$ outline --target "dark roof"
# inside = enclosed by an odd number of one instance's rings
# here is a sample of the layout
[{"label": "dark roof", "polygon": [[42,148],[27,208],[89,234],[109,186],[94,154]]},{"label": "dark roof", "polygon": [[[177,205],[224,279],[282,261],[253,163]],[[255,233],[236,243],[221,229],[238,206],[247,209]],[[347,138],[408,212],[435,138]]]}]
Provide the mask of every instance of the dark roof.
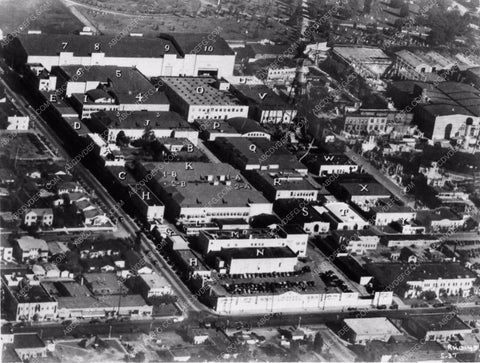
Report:
[{"label": "dark roof", "polygon": [[278,191],[283,190],[307,190],[312,191],[317,190],[317,187],[313,185],[305,176],[298,174],[300,173],[285,172],[274,170],[253,170],[250,172],[262,181],[266,183],[272,188]]},{"label": "dark roof", "polygon": [[471,330],[471,328],[459,318],[457,316],[453,316],[453,317],[449,314],[430,314],[426,315],[416,315],[411,317],[415,322],[416,325],[419,326],[426,331],[434,331],[457,330]]},{"label": "dark roof", "polygon": [[113,98],[113,96],[103,89],[97,89],[88,90],[86,93],[86,94],[91,100],[96,101],[100,99],[107,98]]},{"label": "dark roof", "polygon": [[321,215],[313,206],[312,204],[307,204],[304,200],[298,199],[280,199],[275,201],[274,206],[274,211],[279,217],[284,218],[293,211],[297,208],[297,210],[301,210],[301,205],[306,204],[305,206],[307,209],[307,215],[304,215],[304,213],[294,213],[291,222],[303,225],[301,224],[317,221],[328,222],[328,220]]},{"label": "dark roof", "polygon": [[10,287],[13,294],[20,303],[31,303],[50,302],[54,301],[41,285],[32,285],[28,288],[21,289],[23,288],[19,287]]},{"label": "dark roof", "polygon": [[252,259],[259,258],[257,259],[276,258],[293,258],[297,255],[288,247],[272,247],[270,248],[260,247],[258,248],[230,248],[226,249],[222,248],[218,255],[222,257],[227,260],[236,259]]},{"label": "dark roof", "polygon": [[[469,68],[470,69],[466,70],[466,73],[472,73],[470,74],[477,76],[475,77],[480,77],[480,65],[479,67],[475,67]],[[1,90],[0,93],[1,95]]]},{"label": "dark roof", "polygon": [[[217,87],[217,81],[215,78],[208,76],[202,76],[200,77],[161,77],[160,80],[165,87],[167,94],[174,93],[186,103],[189,105],[221,105],[244,106],[240,100],[229,92],[221,90]],[[198,92],[199,87],[203,89],[203,92]]]},{"label": "dark roof", "polygon": [[[149,90],[155,88],[152,84],[141,72],[134,68],[130,67],[106,66],[91,66],[87,69],[81,65],[63,65],[65,66],[52,67],[52,73],[62,76],[64,76],[70,80],[74,79],[77,82],[83,82],[96,81],[104,83],[108,82],[111,86],[110,88],[114,89],[118,92],[139,91]],[[121,77],[117,76],[117,71],[120,71]]]},{"label": "dark roof", "polygon": [[15,334],[14,337],[14,341],[13,345],[15,349],[30,348],[41,348],[45,347],[45,344],[41,338],[35,333],[27,333],[23,334]]},{"label": "dark roof", "polygon": [[[107,57],[132,57],[157,58],[162,57],[166,54],[179,54],[178,50],[170,40],[158,38],[134,37],[124,37],[118,40],[114,46],[108,45],[114,38],[104,35],[98,35],[92,36],[69,34],[20,34],[18,38],[26,51],[28,55],[57,55],[62,52],[71,52],[76,56],[89,56],[93,53],[98,52],[104,52]],[[97,52],[95,49],[95,44],[99,44]]]},{"label": "dark roof", "polygon": [[253,51],[255,54],[268,55],[278,55],[282,54],[288,50],[289,46],[290,45],[283,45],[261,44],[251,44],[250,46]]},{"label": "dark roof", "polygon": [[430,262],[415,265],[406,263],[377,263],[367,264],[366,268],[384,287],[388,286],[399,276],[407,270],[408,278],[403,282],[412,281],[422,281],[428,279],[436,279],[440,278],[444,279],[467,278],[476,278],[475,273],[467,269],[459,263],[444,263]]},{"label": "dark roof", "polygon": [[309,158],[307,162],[310,164],[310,163],[318,165],[355,165],[352,160],[345,155],[343,154],[320,154],[318,155],[313,155]]},{"label": "dark roof", "polygon": [[173,42],[176,46],[179,53],[183,56],[187,54],[208,55],[235,55],[234,51],[229,46],[226,41],[215,33],[210,34],[204,33],[180,33],[160,34],[160,38]]},{"label": "dark roof", "polygon": [[[214,142],[218,148],[227,151],[246,164],[265,165],[279,165],[279,170],[283,170],[306,169],[291,152],[284,146],[276,147],[274,142],[271,141],[264,138],[246,138],[242,137],[230,138],[218,137]],[[274,149],[269,158],[260,158],[270,149]],[[251,148],[253,144],[256,146],[255,151]]]},{"label": "dark roof", "polygon": [[425,223],[429,223],[432,221],[451,220],[459,221],[462,220],[462,217],[455,213],[448,207],[442,207],[434,210],[418,211],[417,214],[417,219]]},{"label": "dark roof", "polygon": [[390,194],[384,186],[380,184],[375,182],[361,183],[351,182],[353,183],[341,183],[340,185],[352,196],[367,196],[365,195],[374,196],[379,196],[379,195],[388,197]]},{"label": "dark roof", "polygon": [[241,134],[243,134],[251,132],[262,132],[267,133],[267,131],[255,121],[249,118],[235,117],[236,118],[231,118],[224,121],[227,123],[231,126],[238,132]]},{"label": "dark roof", "polygon": [[148,111],[137,111],[128,113],[113,111],[100,111],[91,115],[92,119],[96,119],[105,126],[113,129],[117,128],[130,129],[145,129],[145,120],[149,120],[149,126],[153,129],[192,129],[189,123],[182,118],[178,113],[171,111],[162,111],[158,112]]},{"label": "dark roof", "polygon": [[461,106],[450,105],[444,104],[432,104],[430,105],[420,105],[424,110],[434,116],[445,116],[455,114],[469,115],[473,115],[468,110]]},{"label": "dark roof", "polygon": [[390,234],[388,235],[382,236],[382,239],[389,240],[409,241],[418,240],[428,240],[435,241],[439,240],[439,238],[433,235],[428,235],[422,234],[418,235],[404,234]]},{"label": "dark roof", "polygon": [[280,107],[285,107],[292,110],[293,106],[289,105],[278,95],[271,89],[265,85],[244,85],[238,85],[232,86],[237,92],[240,98],[246,99],[257,104],[262,108],[266,108],[273,107],[277,108]]},{"label": "dark roof", "polygon": [[134,271],[138,270],[144,267],[152,268],[151,267],[148,263],[147,263],[145,258],[143,257],[138,253],[132,250],[129,250],[124,252],[123,256],[126,260],[126,264],[130,269],[134,269]]}]

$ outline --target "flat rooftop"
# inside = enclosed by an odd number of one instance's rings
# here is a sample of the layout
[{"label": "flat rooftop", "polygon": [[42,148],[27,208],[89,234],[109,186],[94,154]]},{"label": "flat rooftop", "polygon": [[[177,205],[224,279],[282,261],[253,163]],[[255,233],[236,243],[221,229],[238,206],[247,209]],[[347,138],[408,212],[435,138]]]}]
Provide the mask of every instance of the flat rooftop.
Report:
[{"label": "flat rooftop", "polygon": [[122,282],[120,281],[115,273],[84,273],[83,276],[86,283],[90,285],[92,290],[96,293],[103,290],[108,292],[108,294],[118,294],[127,289],[122,289]]},{"label": "flat rooftop", "polygon": [[393,203],[389,203],[390,199],[381,199],[377,201],[377,206],[372,207],[371,210],[376,213],[415,213],[415,212],[411,207],[407,206],[403,206]]},{"label": "flat rooftop", "polygon": [[353,60],[357,60],[370,63],[379,61],[384,62],[391,62],[390,57],[386,54],[379,48],[358,46],[353,47],[347,46],[334,46],[333,51],[337,53],[346,59]]},{"label": "flat rooftop", "polygon": [[416,324],[421,326],[425,331],[434,331],[457,330],[469,330],[473,329],[465,323],[457,316],[453,316],[445,314],[430,314],[426,315],[416,315],[411,317],[411,319],[414,319]]},{"label": "flat rooftop", "polygon": [[245,183],[245,179],[241,176],[240,171],[225,163],[193,162],[169,162],[167,166],[162,162],[150,162],[142,164],[147,173],[152,172],[156,168],[160,168],[161,172],[157,172],[153,177],[161,184],[171,184],[171,181],[180,181],[204,183],[212,183],[215,181],[232,181],[232,183]]},{"label": "flat rooftop", "polygon": [[210,38],[208,33],[176,33],[160,34],[160,38],[173,43],[180,54],[183,58],[186,54],[207,55],[211,55],[216,56],[220,55],[229,56],[234,56],[235,54],[226,41],[216,33],[212,32]]},{"label": "flat rooftop", "polygon": [[275,230],[268,228],[250,228],[252,229],[241,230],[243,231],[235,230],[223,229],[203,231],[201,233],[205,235],[209,239],[215,240],[222,239],[258,239],[273,238],[271,239],[285,238],[286,234],[281,230]]},{"label": "flat rooftop", "polygon": [[229,92],[219,90],[216,86],[217,81],[211,77],[160,77],[161,81],[172,91],[182,99],[189,105],[212,106],[240,106],[244,107],[238,98],[234,96]]},{"label": "flat rooftop", "polygon": [[[52,73],[54,74],[58,73],[66,75],[71,82],[79,83],[80,82],[93,82],[110,83],[112,88],[119,90],[139,89],[137,90],[153,88],[153,86],[147,78],[139,71],[135,68],[130,67],[108,66],[110,65],[101,66],[93,65],[87,69],[82,65],[64,65],[52,67]],[[117,75],[119,71],[120,77]],[[75,81],[71,79],[75,77]]]},{"label": "flat rooftop", "polygon": [[323,216],[323,212],[316,209],[316,205],[309,203],[305,203],[305,200],[295,199],[280,199],[275,201],[274,206],[274,211],[282,218],[288,215],[297,208],[299,211],[302,207],[302,206],[307,208],[307,214],[305,217],[304,213],[295,213],[292,218],[290,222],[299,224],[303,225],[305,223],[318,221],[319,222],[328,222],[328,219]]},{"label": "flat rooftop", "polygon": [[318,189],[313,185],[312,185],[306,177],[301,175],[297,173],[290,173],[279,171],[278,172],[274,171],[254,170],[256,171],[252,171],[257,174],[266,182],[276,190],[304,190],[315,191]]},{"label": "flat rooftop", "polygon": [[248,118],[240,117],[236,117],[225,120],[221,119],[204,119],[196,121],[196,122],[202,130],[213,132],[233,133],[244,134],[252,132],[262,132],[268,134],[268,132],[256,121]]},{"label": "flat rooftop", "polygon": [[25,349],[44,348],[45,344],[42,339],[41,339],[37,333],[15,333],[14,336],[14,340],[13,345],[14,349]]},{"label": "flat rooftop", "polygon": [[170,285],[165,278],[161,275],[157,273],[154,273],[150,274],[142,274],[138,276],[152,289],[158,288],[162,288],[166,286],[170,286]]},{"label": "flat rooftop", "polygon": [[[278,165],[280,169],[288,170],[303,169],[307,168],[284,146],[279,147],[275,146],[275,142],[262,138],[228,138],[220,137],[215,139],[214,144],[220,149],[228,150],[229,153],[235,157],[239,158],[248,165],[250,164],[259,165]],[[275,150],[266,159],[261,157],[271,149]]]},{"label": "flat rooftop", "polygon": [[351,196],[383,196],[388,197],[390,194],[388,190],[382,185],[378,183],[374,182],[365,182],[367,183],[359,182],[348,182],[346,183],[340,183],[340,186],[346,190]]},{"label": "flat rooftop", "polygon": [[293,105],[289,104],[271,89],[265,85],[247,85],[241,84],[239,85],[232,86],[238,93],[240,98],[245,99],[258,105],[263,109],[270,108],[280,108],[293,109]]},{"label": "flat rooftop", "polygon": [[131,37],[127,36],[119,39],[115,46],[109,46],[109,43],[113,40],[112,36],[100,35],[51,34],[43,33],[41,34],[19,34],[18,39],[28,55],[52,56],[56,56],[62,53],[73,53],[74,56],[79,56],[90,57],[93,52],[104,53],[106,57],[111,57],[154,58],[160,58],[167,54],[180,55],[172,41],[159,38],[137,37]]},{"label": "flat rooftop", "polygon": [[[223,184],[216,185],[201,183],[188,182],[185,187],[179,186],[161,186],[168,192],[172,194],[172,198],[183,207],[206,207],[210,205],[211,208],[220,208],[247,207],[253,204],[272,204],[260,192],[247,185],[237,185],[238,189],[235,189],[235,186],[221,185]],[[213,203],[216,197],[219,203]]]},{"label": "flat rooftop", "polygon": [[215,252],[212,254],[220,256],[226,260],[243,259],[265,259],[288,258],[297,258],[296,254],[288,247],[260,247],[258,248],[228,248],[226,249],[222,248],[220,252]]},{"label": "flat rooftop", "polygon": [[172,111],[161,111],[157,112],[149,111],[137,111],[129,113],[114,111],[100,111],[91,115],[91,117],[96,119],[105,126],[112,129],[118,128],[125,129],[144,129],[148,119],[148,125],[153,129],[165,129],[176,130],[180,129],[185,130],[189,129],[193,131],[192,126],[177,113]]},{"label": "flat rooftop", "polygon": [[402,335],[404,334],[387,318],[385,317],[375,317],[371,318],[364,318],[344,319],[344,323],[348,326],[358,335],[366,335],[371,334],[375,335],[379,334]]},{"label": "flat rooftop", "polygon": [[[117,308],[119,303],[119,295],[103,295],[97,298],[92,296],[61,297],[57,298],[59,309],[88,309],[93,307],[100,308]],[[121,307],[143,307],[147,304],[141,295],[122,295],[120,303],[121,303]]]},{"label": "flat rooftop", "polygon": [[459,263],[453,262],[444,263],[436,262],[429,262],[416,265],[405,263],[375,263],[366,265],[366,269],[384,286],[388,286],[401,274],[408,270],[408,281],[417,281],[444,279],[453,279],[468,278],[475,279],[476,275],[471,271],[466,268]]},{"label": "flat rooftop", "polygon": [[335,202],[333,203],[328,203],[324,205],[325,209],[330,212],[329,214],[333,216],[338,222],[367,222],[363,218],[352,209],[348,204],[339,202]]},{"label": "flat rooftop", "polygon": [[309,159],[307,159],[309,163],[313,163],[319,165],[356,165],[346,156],[347,155],[335,153],[337,154],[327,154],[311,155]]},{"label": "flat rooftop", "polygon": [[37,303],[54,302],[54,300],[45,290],[41,285],[32,285],[28,288],[22,288],[18,286],[10,286],[9,289],[11,289],[13,295],[15,296],[19,303]]}]

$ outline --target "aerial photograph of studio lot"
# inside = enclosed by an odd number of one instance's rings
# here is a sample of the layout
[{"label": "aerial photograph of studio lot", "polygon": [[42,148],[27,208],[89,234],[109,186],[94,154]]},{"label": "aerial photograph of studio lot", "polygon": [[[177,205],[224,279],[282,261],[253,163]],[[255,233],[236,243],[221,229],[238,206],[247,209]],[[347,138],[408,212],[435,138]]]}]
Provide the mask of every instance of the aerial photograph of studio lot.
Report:
[{"label": "aerial photograph of studio lot", "polygon": [[479,0],[119,0],[1,0],[0,7],[0,189],[1,349],[3,362],[182,362],[186,361],[387,362],[475,362],[480,360],[480,8]]}]

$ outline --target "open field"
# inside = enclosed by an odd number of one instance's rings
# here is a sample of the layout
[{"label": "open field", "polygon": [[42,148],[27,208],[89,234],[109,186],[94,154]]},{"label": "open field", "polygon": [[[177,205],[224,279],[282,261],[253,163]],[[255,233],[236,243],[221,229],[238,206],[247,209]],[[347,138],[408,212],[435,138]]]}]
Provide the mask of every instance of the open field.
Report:
[{"label": "open field", "polygon": [[282,2],[278,0],[252,0],[248,1],[228,0],[222,1],[219,8],[216,0],[197,0],[191,1],[167,0],[149,0],[141,3],[131,0],[63,0],[67,5],[72,6],[84,16],[101,32],[107,34],[116,34],[121,31],[138,32],[147,35],[155,35],[161,32],[180,32],[209,33],[218,26],[222,29],[221,36],[227,39],[240,39],[255,40],[267,38],[282,40],[287,40],[287,36],[295,24],[285,25],[295,11],[297,0]]},{"label": "open field", "polygon": [[[31,0],[19,2],[18,0],[0,0],[0,28],[4,34],[15,32],[25,32],[29,30],[39,30],[50,33],[71,33],[82,29],[83,25],[77,18],[72,15],[68,8],[64,6],[61,0]],[[23,23],[24,27],[20,28]]]}]

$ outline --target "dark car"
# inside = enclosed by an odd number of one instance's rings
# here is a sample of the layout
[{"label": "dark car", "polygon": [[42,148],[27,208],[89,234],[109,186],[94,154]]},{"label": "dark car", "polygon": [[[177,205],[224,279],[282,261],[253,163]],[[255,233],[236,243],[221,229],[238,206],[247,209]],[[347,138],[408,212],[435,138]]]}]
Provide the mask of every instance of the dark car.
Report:
[{"label": "dark car", "polygon": [[432,306],[435,308],[443,307],[446,305],[443,303],[434,303]]},{"label": "dark car", "polygon": [[388,309],[387,308],[387,306],[385,305],[380,305],[376,308],[382,310]]}]

